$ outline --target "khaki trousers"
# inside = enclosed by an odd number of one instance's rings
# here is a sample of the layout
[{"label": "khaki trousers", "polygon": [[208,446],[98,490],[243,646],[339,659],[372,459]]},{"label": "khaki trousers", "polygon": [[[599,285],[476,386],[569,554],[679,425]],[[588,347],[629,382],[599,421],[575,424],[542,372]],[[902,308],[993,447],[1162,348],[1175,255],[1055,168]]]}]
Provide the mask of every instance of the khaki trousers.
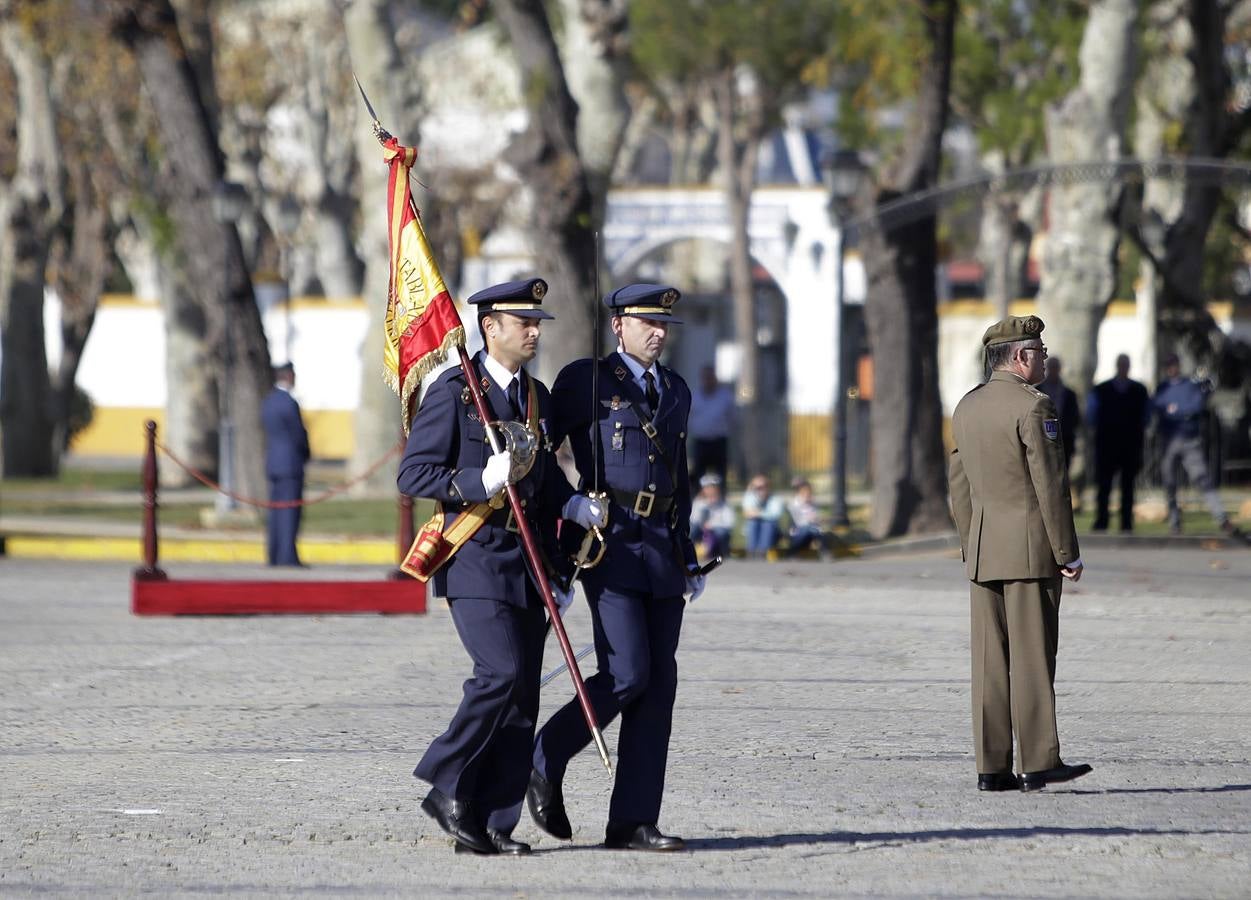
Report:
[{"label": "khaki trousers", "polygon": [[970,583],[971,611],[972,706],[977,771],[982,774],[1011,772],[1013,767],[1013,732],[1015,727],[1021,772],[1037,772],[1061,765],[1055,710],[1054,683],[1061,587],[1060,575],[1045,579]]}]

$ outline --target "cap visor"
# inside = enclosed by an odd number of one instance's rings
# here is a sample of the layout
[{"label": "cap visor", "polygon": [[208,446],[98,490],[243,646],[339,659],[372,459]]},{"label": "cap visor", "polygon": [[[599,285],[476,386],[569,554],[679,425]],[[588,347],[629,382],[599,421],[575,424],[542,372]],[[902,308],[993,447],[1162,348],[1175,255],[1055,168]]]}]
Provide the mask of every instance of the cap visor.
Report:
[{"label": "cap visor", "polygon": [[655,314],[626,313],[622,315],[658,322],[662,322],[672,324],[683,324],[683,321],[671,315]]}]

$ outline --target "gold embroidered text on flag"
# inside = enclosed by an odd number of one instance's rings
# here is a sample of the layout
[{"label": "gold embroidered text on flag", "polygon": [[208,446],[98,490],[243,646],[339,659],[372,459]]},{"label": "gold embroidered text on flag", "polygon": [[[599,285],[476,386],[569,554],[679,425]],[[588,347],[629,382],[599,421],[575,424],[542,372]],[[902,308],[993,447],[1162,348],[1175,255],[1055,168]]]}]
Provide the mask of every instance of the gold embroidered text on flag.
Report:
[{"label": "gold embroidered text on flag", "polygon": [[391,136],[383,144],[385,158],[389,165],[388,204],[390,271],[388,302],[385,318],[384,379],[400,395],[403,432],[409,432],[416,389],[425,375],[444,362],[450,348],[465,344],[464,329],[433,255],[411,197],[409,174],[416,157],[416,149],[402,146]]}]

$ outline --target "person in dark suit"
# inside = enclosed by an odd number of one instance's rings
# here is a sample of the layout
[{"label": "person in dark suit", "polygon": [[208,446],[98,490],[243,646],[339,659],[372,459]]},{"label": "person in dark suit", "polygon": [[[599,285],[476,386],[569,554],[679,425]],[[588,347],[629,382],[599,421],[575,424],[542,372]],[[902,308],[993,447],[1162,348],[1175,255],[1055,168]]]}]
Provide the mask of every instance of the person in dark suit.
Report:
[{"label": "person in dark suit", "polygon": [[[515,483],[529,521],[549,560],[557,561],[556,522],[560,515],[588,526],[605,522],[603,505],[576,494],[558,466],[548,431],[552,416],[550,392],[523,369],[537,352],[541,320],[553,318],[540,307],[547,283],[533,278],[497,285],[471,296],[486,349],[474,357],[474,369],[494,419],[526,422],[540,441],[531,469],[520,475],[507,449],[493,453],[461,368],[447,370],[430,385],[414,418],[397,479],[401,493],[438,500],[450,526],[457,515],[494,499],[495,510],[434,576],[435,592],[447,598],[455,627],[473,663],[473,676],[463,684],[463,699],[446,731],[432,742],[413,772],[432,787],[421,808],[456,840],[456,851],[516,855],[530,854],[531,846],[512,838],[526,790],[531,746],[539,707],[539,682],[546,623],[543,602],[527,567],[522,544],[504,496],[505,484]],[[567,606],[572,592],[561,592],[557,602]]]},{"label": "person in dark suit", "polygon": [[[270,501],[291,503],[302,500],[306,464],[310,456],[308,437],[297,402],[291,393],[295,379],[293,365],[287,363],[274,368],[274,387],[262,402],[262,421],[266,437],[266,470]],[[270,566],[300,566],[296,545],[302,509],[298,504],[268,509],[267,524],[267,559]]]},{"label": "person in dark suit", "polygon": [[1130,362],[1128,355],[1120,354],[1116,361],[1116,376],[1094,387],[1089,396],[1087,418],[1093,432],[1097,489],[1096,515],[1092,527],[1096,531],[1105,531],[1108,525],[1110,496],[1113,484],[1119,473],[1120,495],[1120,527],[1122,532],[1133,532],[1134,483],[1142,464],[1146,425],[1151,412],[1148,392],[1144,385],[1129,378]]},{"label": "person in dark suit", "polygon": [[[620,713],[616,771],[604,844],[613,849],[681,850],[683,841],[658,829],[677,677],[676,655],[686,593],[697,599],[704,585],[688,530],[691,502],[685,447],[691,393],[683,378],[658,363],[670,326],[678,322],[671,312],[679,291],[663,285],[632,284],[605,296],[619,348],[602,360],[580,359],[563,368],[554,384],[554,443],[568,435],[583,490],[598,483],[610,498],[606,553],[601,563],[581,575],[592,617],[598,672],[585,683],[599,723],[605,727]],[[592,739],[575,699],[556,712],[536,735],[527,804],[538,826],[556,838],[571,839],[573,830],[565,810],[562,784],[568,764]],[[592,368],[599,365],[599,396],[591,396]],[[599,478],[592,469],[592,441],[598,442]]]},{"label": "person in dark suit", "polygon": [[1080,406],[1077,394],[1062,381],[1062,362],[1060,357],[1049,357],[1045,360],[1043,380],[1036,387],[1052,400],[1058,415],[1061,435],[1068,468],[1071,469],[1076,449],[1076,435],[1081,423]]}]

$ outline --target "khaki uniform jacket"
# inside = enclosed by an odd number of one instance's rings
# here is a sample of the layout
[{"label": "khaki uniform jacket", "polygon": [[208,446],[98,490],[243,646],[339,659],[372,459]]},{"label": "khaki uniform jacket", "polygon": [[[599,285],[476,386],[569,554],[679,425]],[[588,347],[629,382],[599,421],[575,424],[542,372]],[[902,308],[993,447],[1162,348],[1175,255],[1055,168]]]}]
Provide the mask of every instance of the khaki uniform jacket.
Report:
[{"label": "khaki uniform jacket", "polygon": [[1077,560],[1080,555],[1074,525],[1065,453],[1056,410],[1050,398],[1014,374],[996,370],[989,382],[965,394],[953,414],[952,424],[955,447],[950,457],[949,476],[954,518],[958,527],[968,578],[979,582],[1056,577],[1061,567]]}]

